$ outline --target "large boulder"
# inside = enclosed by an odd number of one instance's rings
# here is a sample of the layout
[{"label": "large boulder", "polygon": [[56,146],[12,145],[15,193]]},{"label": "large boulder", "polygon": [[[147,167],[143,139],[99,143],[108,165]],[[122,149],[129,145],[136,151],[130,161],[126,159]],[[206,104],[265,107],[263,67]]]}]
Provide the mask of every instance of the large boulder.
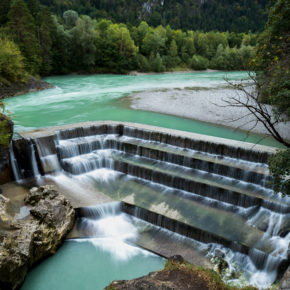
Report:
[{"label": "large boulder", "polygon": [[32,188],[25,199],[25,205],[29,208],[30,212],[29,216],[21,220],[10,219],[9,214],[5,214],[5,208],[8,201],[0,197],[0,208],[0,212],[3,219],[0,225],[0,289],[16,289],[22,284],[28,271],[35,263],[52,254],[54,254],[66,235],[71,229],[74,223],[74,210],[69,201],[65,197],[49,186],[44,186],[37,188]]}]

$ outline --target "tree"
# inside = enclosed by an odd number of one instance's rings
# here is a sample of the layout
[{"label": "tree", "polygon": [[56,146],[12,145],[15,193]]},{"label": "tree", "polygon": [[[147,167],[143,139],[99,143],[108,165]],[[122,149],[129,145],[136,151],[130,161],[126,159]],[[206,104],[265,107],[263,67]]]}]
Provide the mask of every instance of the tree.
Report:
[{"label": "tree", "polygon": [[246,114],[232,121],[242,120],[242,119],[246,120],[248,116],[254,116],[254,119],[248,120],[245,124],[251,123],[251,130],[255,128],[259,123],[263,125],[270,135],[276,140],[287,147],[290,147],[290,142],[287,140],[285,138],[279,130],[278,125],[282,122],[284,122],[283,115],[278,115],[274,113],[274,109],[269,105],[261,102],[261,90],[260,85],[257,81],[254,75],[250,74],[249,75],[253,83],[246,82],[234,83],[227,80],[228,84],[234,89],[240,92],[231,97],[227,99],[223,99],[224,103],[225,103],[224,107],[228,107],[245,108],[248,110],[248,114]]},{"label": "tree", "polygon": [[290,181],[289,177],[290,173],[290,149],[286,149],[288,150],[282,150],[270,157],[269,164],[269,168],[271,173],[273,177],[273,181],[272,182],[274,189],[276,192],[280,192],[285,195],[290,195]]},{"label": "tree", "polygon": [[4,38],[0,38],[0,85],[4,84],[8,85],[11,83],[20,82],[25,80],[26,73],[24,69],[23,57],[21,56],[21,52],[17,46],[14,42]]},{"label": "tree", "polygon": [[208,68],[209,64],[209,63],[208,59],[199,55],[195,55],[192,57],[191,66],[194,70],[204,70]]},{"label": "tree", "polygon": [[37,40],[35,33],[35,25],[34,20],[27,7],[26,3],[22,0],[13,0],[8,15],[9,20],[8,25],[16,43],[17,43],[22,53],[23,53],[25,66],[28,72],[32,74],[38,74],[41,63],[41,59],[39,55],[39,48]]},{"label": "tree", "polygon": [[278,0],[271,9],[269,15],[269,19],[265,30],[259,41],[258,48],[255,57],[252,62],[252,66],[258,76],[251,76],[257,90],[250,92],[241,84],[236,85],[232,84],[234,88],[236,88],[244,93],[245,98],[234,97],[226,103],[228,105],[244,107],[248,109],[250,114],[252,114],[256,117],[255,124],[262,123],[272,137],[285,146],[290,147],[290,141],[286,140],[279,131],[277,127],[279,123],[290,121],[290,63],[289,59],[290,47],[290,36],[289,38],[290,25],[288,19],[290,9],[288,0]]},{"label": "tree", "polygon": [[259,123],[263,124],[266,129],[273,138],[288,148],[287,150],[281,151],[269,159],[269,164],[270,172],[273,177],[273,183],[275,191],[280,191],[285,194],[289,194],[289,172],[290,164],[289,160],[290,152],[290,141],[283,136],[277,127],[279,123],[289,122],[290,118],[290,83],[289,79],[290,73],[290,64],[289,60],[290,44],[289,46],[290,39],[289,34],[290,28],[290,24],[288,19],[290,11],[289,0],[276,0],[270,11],[267,26],[258,43],[258,48],[255,57],[252,62],[253,69],[256,71],[256,76],[251,76],[255,86],[255,90],[251,91],[247,90],[244,84],[232,84],[233,87],[243,92],[245,96],[239,97],[233,97],[226,102],[226,106],[231,106],[247,108],[250,116],[252,114],[255,118],[253,126]]},{"label": "tree", "polygon": [[72,38],[69,32],[64,29],[63,25],[59,24],[56,17],[54,16],[52,17],[53,23],[53,30],[51,35],[52,39],[52,72],[54,73],[61,74],[68,73],[70,70],[70,61],[72,58],[71,50],[72,42]]},{"label": "tree", "polygon": [[165,47],[166,41],[166,31],[163,26],[159,26],[155,29],[151,28],[145,36],[143,40],[143,43],[141,48],[141,52],[146,55],[149,56],[152,52],[155,56],[158,52],[161,55],[163,55],[166,45]]},{"label": "tree", "polygon": [[110,69],[114,71],[124,71],[132,69],[132,63],[136,54],[138,50],[134,43],[126,26],[122,24],[114,24],[110,23],[104,26],[105,22],[103,20],[102,23],[98,23],[97,28],[97,37],[96,44],[97,48],[96,53],[96,63],[100,66],[104,68]]},{"label": "tree", "polygon": [[76,70],[83,69],[87,69],[91,68],[95,64],[96,42],[96,35],[95,30],[96,22],[92,20],[89,16],[82,16],[76,20],[75,26],[70,31],[72,38],[72,42],[73,60],[70,61],[74,64],[73,67]]},{"label": "tree", "polygon": [[257,74],[257,79],[261,88],[261,96],[263,101],[273,105],[277,120],[278,119],[286,121],[290,119],[290,33],[289,35],[290,28],[289,15],[290,11],[289,0],[278,0],[270,10],[268,23],[266,29],[259,41],[256,56],[253,62],[253,66]]},{"label": "tree", "polygon": [[76,11],[72,10],[68,10],[63,13],[63,18],[65,22],[66,28],[69,29],[73,28],[76,24],[76,22],[78,19],[78,13]]},{"label": "tree", "polygon": [[167,67],[169,67],[173,68],[177,66],[180,60],[179,61],[177,46],[175,40],[173,39],[170,44],[169,53],[168,57],[167,58]]},{"label": "tree", "polygon": [[7,16],[10,9],[11,1],[12,0],[1,0],[0,3],[0,25],[4,25],[8,20],[8,17]]},{"label": "tree", "polygon": [[55,24],[53,20],[52,16],[49,10],[45,8],[44,8],[36,15],[36,20],[37,36],[40,49],[40,53],[42,60],[41,66],[40,68],[40,72],[42,75],[46,75],[50,73],[52,71],[53,61],[52,49],[53,43],[53,34],[55,31]]},{"label": "tree", "polygon": [[155,72],[162,72],[166,69],[165,68],[163,64],[162,58],[161,58],[159,53],[158,52],[154,58],[153,53],[150,57],[151,70]]}]

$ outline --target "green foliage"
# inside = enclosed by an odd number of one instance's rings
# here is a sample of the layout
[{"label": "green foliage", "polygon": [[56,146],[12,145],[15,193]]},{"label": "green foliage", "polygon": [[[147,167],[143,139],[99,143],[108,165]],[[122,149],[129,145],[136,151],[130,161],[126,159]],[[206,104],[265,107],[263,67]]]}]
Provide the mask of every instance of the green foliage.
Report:
[{"label": "green foliage", "polygon": [[36,15],[36,28],[38,32],[37,35],[38,35],[39,51],[42,60],[40,68],[40,72],[42,75],[46,75],[50,73],[52,71],[53,67],[53,51],[52,53],[53,45],[53,41],[55,29],[55,24],[51,15],[48,9],[41,9]]},{"label": "green foliage", "polygon": [[9,142],[11,137],[11,132],[9,130],[8,121],[5,119],[1,118],[1,113],[0,116],[0,146],[9,146]]},{"label": "green foliage", "polygon": [[290,120],[290,84],[289,80],[290,72],[290,56],[289,51],[290,39],[289,35],[290,27],[289,17],[290,11],[289,0],[277,0],[270,10],[269,17],[266,29],[259,39],[257,51],[255,59],[252,61],[253,69],[257,71],[259,84],[262,96],[262,100],[274,106],[276,119],[278,122]]},{"label": "green foliage", "polygon": [[150,66],[149,62],[147,58],[141,54],[137,54],[137,59],[138,69],[143,72],[150,72]]},{"label": "green foliage", "polygon": [[133,69],[132,64],[135,58],[134,58],[138,50],[134,43],[132,39],[129,31],[125,25],[121,24],[113,24],[107,21],[103,20],[97,24],[96,52],[96,64],[100,67],[109,69],[114,72],[122,72],[128,70]]},{"label": "green foliage", "polygon": [[[32,75],[62,74],[72,72],[108,72],[123,73],[134,70],[162,72],[166,70],[195,69],[205,69],[209,67],[231,70],[236,69],[245,69],[250,56],[252,47],[248,45],[253,43],[255,38],[254,34],[214,32],[200,32],[176,30],[171,29],[169,25],[165,27],[160,25],[155,28],[142,21],[137,27],[130,24],[117,24],[105,19],[96,20],[87,15],[83,15],[86,9],[80,11],[78,4],[71,6],[68,2],[63,2],[59,10],[56,10],[59,16],[63,10],[62,17],[53,15],[45,6],[39,4],[38,0],[12,0],[10,10],[8,15],[9,21],[0,28],[0,36],[14,40],[21,52],[25,70]],[[150,23],[159,21],[160,17],[155,13]],[[230,48],[229,43],[237,45]],[[49,2],[41,2],[45,5]],[[164,23],[164,19],[160,21]]]},{"label": "green foliage", "polygon": [[29,73],[33,74],[37,74],[39,71],[41,60],[39,53],[39,48],[35,32],[35,26],[34,19],[31,14],[27,7],[26,3],[22,0],[13,0],[11,3],[11,7],[8,14],[8,20],[9,18],[8,26],[13,36],[14,40],[18,45],[24,57],[25,68]]},{"label": "green foliage", "polygon": [[199,55],[194,55],[192,58],[191,63],[191,67],[195,70],[204,70],[208,68],[209,64],[209,63],[208,59]]},{"label": "green foliage", "polygon": [[9,119],[9,117],[4,115],[5,107],[3,102],[1,100],[0,102],[0,107],[2,112],[0,112],[0,146],[8,147],[11,137],[12,132],[11,131],[8,123]]},{"label": "green foliage", "polygon": [[159,53],[157,53],[157,54],[154,58],[153,54],[150,56],[151,70],[155,72],[161,72],[165,71],[165,65],[164,67],[163,62],[162,58],[161,58]]},{"label": "green foliage", "polygon": [[0,3],[0,25],[1,25],[5,24],[8,20],[7,14],[8,14],[10,8],[11,2],[11,0],[1,0]]},{"label": "green foliage", "polygon": [[235,48],[237,47],[231,48],[227,46],[225,49],[221,44],[220,44],[217,49],[215,56],[212,58],[211,62],[210,67],[214,69],[225,70],[233,70],[244,69],[244,70],[248,68],[248,64],[253,56],[254,54],[254,48],[250,46],[246,46],[242,45],[240,49]]},{"label": "green foliage", "polygon": [[75,26],[78,19],[78,14],[77,12],[72,10],[68,10],[63,13],[63,18],[67,29],[70,29],[74,27]]},{"label": "green foliage", "polygon": [[[141,21],[145,21],[151,25],[156,27],[160,25],[170,25],[173,29],[212,31],[210,30],[244,32],[253,31],[251,32],[263,31],[267,16],[266,7],[268,0],[262,0],[257,1],[249,0],[209,0],[205,1],[197,0],[181,0],[177,1],[171,0],[162,1],[142,0],[128,0],[124,1],[104,0],[97,1],[95,0],[76,0],[72,1],[62,0],[40,0],[41,3],[49,6],[52,11],[60,16],[65,11],[71,9],[77,11],[79,15],[86,14],[91,17],[99,19],[104,18],[109,18],[115,23],[129,23],[137,27]],[[232,47],[236,46],[235,43]]]},{"label": "green foliage", "polygon": [[71,40],[72,55],[71,64],[73,70],[83,69],[86,70],[94,66],[95,62],[96,44],[95,46],[96,39],[95,26],[95,22],[88,16],[82,16],[76,20],[75,26],[69,32],[71,36],[70,40]]},{"label": "green foliage", "polygon": [[285,195],[290,195],[290,149],[285,149],[287,150],[282,150],[270,157],[269,162],[269,169],[273,177],[273,181],[272,184],[274,188],[275,192],[280,192]]},{"label": "green foliage", "polygon": [[0,38],[0,85],[5,84],[9,85],[11,83],[24,81],[25,77],[23,58],[19,49],[16,44],[12,41],[5,38]]}]

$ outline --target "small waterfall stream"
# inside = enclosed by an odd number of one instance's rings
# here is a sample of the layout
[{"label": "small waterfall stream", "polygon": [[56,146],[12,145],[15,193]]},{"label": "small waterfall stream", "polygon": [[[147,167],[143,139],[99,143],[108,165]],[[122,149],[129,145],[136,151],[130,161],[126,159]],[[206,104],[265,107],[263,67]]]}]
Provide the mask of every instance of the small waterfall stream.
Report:
[{"label": "small waterfall stream", "polygon": [[[267,164],[269,153],[199,140],[123,125],[98,125],[58,131],[52,136],[37,138],[27,143],[30,150],[30,170],[33,176],[46,175],[56,182],[62,183],[66,177],[69,186],[70,180],[84,188],[93,187],[111,198],[123,203],[86,209],[85,217],[77,224],[91,236],[101,236],[105,238],[109,235],[122,241],[127,238],[134,240],[137,236],[137,230],[120,210],[154,225],[194,240],[201,252],[206,252],[208,256],[214,256],[216,252],[220,251],[229,265],[229,272],[242,272],[248,282],[262,289],[274,282],[289,264],[290,220],[290,199],[275,194],[269,184],[270,179]],[[19,171],[30,171],[20,162],[14,166]],[[227,279],[236,280],[229,273]],[[11,159],[20,154],[15,152]]]}]

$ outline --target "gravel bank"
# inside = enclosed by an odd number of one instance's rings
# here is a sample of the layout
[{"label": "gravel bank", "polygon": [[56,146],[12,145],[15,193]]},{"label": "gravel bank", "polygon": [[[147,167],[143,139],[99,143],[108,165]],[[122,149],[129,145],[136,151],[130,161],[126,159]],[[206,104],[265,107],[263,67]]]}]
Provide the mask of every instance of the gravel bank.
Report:
[{"label": "gravel bank", "polygon": [[[224,107],[225,102],[223,101],[238,93],[231,89],[223,87],[212,89],[197,88],[190,89],[174,89],[140,92],[130,96],[131,103],[130,105],[132,109],[150,111],[178,116],[202,121],[231,127],[262,134],[266,134],[268,133],[262,124],[258,124],[253,128],[255,118],[251,115],[241,119],[240,118],[248,114],[248,110],[245,108]],[[281,124],[277,127],[285,138],[290,139],[290,122],[286,124]]]}]

